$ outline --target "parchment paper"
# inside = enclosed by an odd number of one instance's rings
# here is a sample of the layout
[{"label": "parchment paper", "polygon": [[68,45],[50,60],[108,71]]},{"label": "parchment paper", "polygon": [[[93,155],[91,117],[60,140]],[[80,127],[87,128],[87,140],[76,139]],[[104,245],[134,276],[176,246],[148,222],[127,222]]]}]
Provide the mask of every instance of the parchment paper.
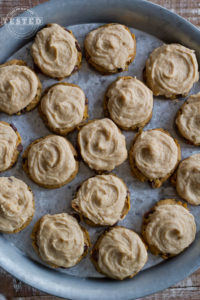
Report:
[{"label": "parchment paper", "polygon": [[[15,176],[25,181],[33,190],[35,197],[36,211],[33,220],[29,226],[21,232],[16,234],[11,235],[1,234],[1,238],[8,240],[12,245],[21,251],[32,259],[44,264],[35,253],[32,247],[30,236],[33,226],[40,217],[48,213],[53,214],[63,212],[72,212],[70,204],[77,188],[82,181],[95,174],[82,161],[80,164],[80,169],[77,177],[69,184],[61,188],[50,190],[39,187],[30,180],[24,172],[22,168],[22,160],[20,156],[16,166],[8,171],[1,174],[1,176]],[[106,76],[101,75],[89,67],[84,58],[81,69],[70,77],[63,80],[72,83],[78,84],[84,91],[89,101],[89,113],[90,119],[104,117],[103,108],[103,96],[109,84],[119,76],[123,76],[130,75],[142,80],[142,74],[145,64],[146,59],[153,49],[161,45],[163,43],[155,37],[135,29],[130,30],[136,35],[137,45],[137,54],[135,60],[129,67],[129,71],[118,74]],[[166,198],[173,198],[180,199],[169,181],[165,182],[161,188],[157,189],[152,189],[148,183],[143,183],[133,177],[131,173],[129,163],[128,160],[114,170],[115,174],[124,179],[131,193],[131,208],[127,216],[119,224],[135,230],[136,232],[140,233],[143,214],[149,210],[157,201]],[[199,152],[199,148],[188,144],[177,134],[174,125],[174,119],[177,111],[185,99],[181,99],[172,101],[156,97],[154,100],[153,116],[151,121],[144,129],[158,128],[161,127],[169,131],[173,136],[179,140],[182,151],[182,159],[193,154]],[[15,124],[20,133],[24,149],[34,140],[43,136],[50,134],[40,117],[37,108],[32,111],[20,116],[8,116],[2,113],[0,119]],[[63,272],[77,276],[84,277],[101,277],[103,276],[96,272],[90,260],[89,255],[76,266],[67,270],[58,269],[58,272]],[[83,50],[83,44],[84,36],[90,31],[101,24],[85,24],[67,27],[74,32]],[[31,43],[29,43],[10,58],[22,59],[27,62],[29,66],[33,67],[33,62],[30,53],[30,47]],[[93,244],[104,228],[91,228],[85,224],[81,224],[88,229]],[[200,207],[188,205],[196,220],[198,231],[200,227]],[[149,268],[161,262],[163,260],[149,253],[149,258],[147,263],[144,268]],[[38,73],[44,88],[53,84],[57,81]],[[136,132],[124,132],[126,138],[128,150]],[[67,137],[75,147],[76,143],[77,132],[69,134]],[[190,95],[200,91],[200,84],[198,83],[193,88]]]}]

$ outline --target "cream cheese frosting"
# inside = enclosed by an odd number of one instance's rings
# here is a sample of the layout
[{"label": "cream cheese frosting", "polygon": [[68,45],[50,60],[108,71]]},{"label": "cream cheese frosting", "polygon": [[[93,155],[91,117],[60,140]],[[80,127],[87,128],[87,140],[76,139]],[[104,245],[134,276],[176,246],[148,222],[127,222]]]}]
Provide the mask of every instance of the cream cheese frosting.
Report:
[{"label": "cream cheese frosting", "polygon": [[32,70],[25,66],[20,65],[16,65],[7,65],[0,68],[0,110],[8,114],[14,114],[20,111],[33,101],[37,94],[38,85],[39,85],[37,76]]},{"label": "cream cheese frosting", "polygon": [[147,253],[146,248],[140,237],[133,231],[129,229],[122,227],[114,227],[104,235],[100,242],[98,246],[98,267],[100,268],[101,272],[112,278],[121,280],[134,275],[139,272],[147,261]]},{"label": "cream cheese frosting", "polygon": [[190,96],[185,103],[184,103],[179,111],[178,115],[176,119],[176,124],[180,132],[185,138],[193,143],[193,144],[198,145],[200,144],[200,93],[198,93],[198,94]]},{"label": "cream cheese frosting", "polygon": [[153,104],[153,100],[152,91],[147,87],[140,81],[133,77],[128,76],[126,77],[122,77],[118,78],[115,82],[111,84],[106,94],[106,98],[108,99],[107,106],[110,115],[113,121],[118,125],[123,128],[130,128],[138,126],[141,124],[146,122],[150,117],[152,113]]},{"label": "cream cheese frosting", "polygon": [[77,193],[76,198],[72,202],[72,207],[95,224],[98,225],[113,225],[119,220],[123,217],[122,214],[126,202],[128,190],[124,182],[119,178],[112,174],[107,175],[98,175],[89,179],[82,183]]},{"label": "cream cheese frosting", "polygon": [[74,36],[69,32],[62,27],[57,24],[50,24],[37,33],[36,37],[31,49],[32,54],[34,61],[43,72],[48,75],[52,77],[60,78],[68,76],[71,74],[77,64],[79,64],[78,59],[79,52],[78,52],[76,44],[77,42]]},{"label": "cream cheese frosting", "polygon": [[16,146],[17,147],[18,136],[9,124],[5,124],[1,122],[0,123],[0,171],[3,171],[9,168],[11,165],[12,164],[15,152],[17,150]]},{"label": "cream cheese frosting", "polygon": [[142,174],[151,179],[163,178],[164,177],[174,170],[179,159],[179,154],[178,147],[172,137],[162,131],[157,129],[153,130],[144,131],[137,137],[133,147],[133,153],[132,153],[136,166]]},{"label": "cream cheese frosting", "polygon": [[39,224],[39,228],[36,235],[38,249],[40,256],[42,260],[57,267],[61,267],[68,268],[73,266],[79,262],[81,258],[84,253],[84,240],[85,240],[83,231],[75,218],[66,213],[59,213],[61,214],[50,215],[46,215],[42,217]]},{"label": "cream cheese frosting", "polygon": [[199,81],[198,65],[194,50],[189,49],[179,44],[172,44],[168,45],[163,45],[160,47],[155,49],[150,55],[146,63],[146,77],[148,86],[152,89],[155,96],[163,95],[169,98],[175,98],[176,95],[187,95],[190,90],[195,82]]},{"label": "cream cheese frosting", "polygon": [[181,205],[177,204],[163,204],[155,207],[153,213],[149,214],[149,220],[146,226],[145,231],[145,236],[147,241],[149,245],[156,247],[160,253],[165,254],[172,255],[176,255],[183,251],[187,247],[192,243],[195,238],[196,231],[196,227],[195,220],[192,214],[185,208]]},{"label": "cream cheese frosting", "polygon": [[177,171],[176,180],[176,189],[179,195],[184,199],[191,204],[196,205],[200,205],[200,188],[199,190],[200,182],[200,154],[195,154],[185,159],[180,163]]},{"label": "cream cheese frosting", "polygon": [[107,70],[111,72],[117,69],[126,69],[127,63],[130,59],[134,57],[136,49],[136,44],[135,40],[128,29],[124,25],[118,24],[109,24],[107,25],[101,26],[96,29],[92,31],[86,36],[85,43],[85,47],[90,60],[97,65],[102,67]]},{"label": "cream cheese frosting", "polygon": [[112,120],[106,118],[105,119],[95,120],[87,124],[79,130],[78,138],[78,142],[80,147],[80,151],[84,161],[88,164],[90,168],[101,171],[110,171],[125,161],[127,157],[127,153],[125,137],[119,130]]},{"label": "cream cheese frosting", "polygon": [[0,231],[12,233],[12,232],[17,231],[28,221],[31,219],[34,214],[34,201],[33,194],[30,190],[28,186],[22,181],[12,176],[13,177],[0,177]]},{"label": "cream cheese frosting", "polygon": [[85,101],[86,97],[82,89],[78,86],[62,83],[64,84],[57,84],[51,87],[41,100],[41,111],[45,116],[50,127],[54,129],[69,129],[73,128],[77,125],[83,120],[85,108]]},{"label": "cream cheese frosting", "polygon": [[70,178],[77,168],[77,164],[74,155],[72,146],[68,140],[63,137],[55,135],[50,135],[41,139],[35,143],[31,144],[28,153],[28,168],[29,174],[32,180],[39,184],[48,186],[55,185],[60,185],[64,184]]}]

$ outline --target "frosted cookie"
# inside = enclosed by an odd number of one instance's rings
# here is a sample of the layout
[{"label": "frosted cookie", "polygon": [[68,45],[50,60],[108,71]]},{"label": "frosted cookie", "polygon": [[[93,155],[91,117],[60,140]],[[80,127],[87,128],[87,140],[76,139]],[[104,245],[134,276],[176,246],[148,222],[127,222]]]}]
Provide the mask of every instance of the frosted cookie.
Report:
[{"label": "frosted cookie", "polygon": [[181,135],[191,143],[198,146],[200,145],[200,93],[198,93],[198,94],[190,96],[184,103],[179,110],[177,114],[176,120],[176,124],[179,131]]},{"label": "frosted cookie", "polygon": [[78,190],[75,198],[72,202],[72,207],[80,214],[81,218],[85,220],[89,225],[96,226],[104,226],[113,225],[120,220],[123,219],[128,212],[130,208],[130,197],[129,192],[125,184],[122,179],[113,174],[109,174],[107,175],[98,175],[94,177],[88,179],[82,183]]},{"label": "frosted cookie", "polygon": [[57,24],[48,24],[47,26],[38,32],[32,45],[31,49],[31,53],[33,57],[35,63],[41,70],[45,74],[51,77],[60,79],[71,75],[72,72],[78,70],[80,67],[82,56],[79,44],[78,43],[72,32],[64,28]]},{"label": "frosted cookie", "polygon": [[78,85],[62,82],[64,83],[58,83],[52,86],[46,90],[42,98],[39,110],[42,118],[49,129],[54,132],[59,134],[64,135],[73,130],[85,120],[88,116],[88,107],[87,100],[83,91]]},{"label": "frosted cookie", "polygon": [[18,158],[19,153],[21,152],[23,148],[21,143],[22,141],[19,133],[14,125],[7,123],[3,121],[0,121],[0,172],[2,172],[12,167],[16,162]]},{"label": "frosted cookie", "polygon": [[40,99],[42,86],[40,81],[36,74],[28,67],[27,68],[26,63],[21,60],[11,60],[0,66],[0,111],[1,111],[10,115],[16,114],[20,114],[32,110],[38,103]]},{"label": "frosted cookie", "polygon": [[107,24],[97,28],[88,33],[86,37],[84,42],[86,59],[95,69],[104,74],[110,74],[124,71],[128,69],[128,65],[132,62],[135,57],[136,53],[136,42],[135,37],[126,26],[119,24]]},{"label": "frosted cookie", "polygon": [[31,190],[23,181],[16,178],[12,176],[13,177],[0,177],[0,232],[7,233],[15,233],[20,231],[26,227],[31,221],[35,211],[34,204],[34,198],[33,194]]},{"label": "frosted cookie", "polygon": [[127,153],[125,137],[120,131],[116,125],[109,119],[105,118],[105,119],[94,120],[89,122],[80,129],[78,136],[78,143],[80,150],[81,155],[83,159],[89,166],[91,168],[100,172],[105,171],[110,171],[125,161],[127,157]]},{"label": "frosted cookie", "polygon": [[59,213],[61,214],[50,215],[48,214],[39,219],[35,225],[31,236],[34,249],[41,259],[52,267],[59,268],[57,267],[65,268],[69,268],[77,264],[87,253],[90,245],[90,241],[88,233],[84,228],[80,226],[75,218],[70,215],[66,213]]},{"label": "frosted cookie", "polygon": [[25,171],[32,180],[39,185],[48,188],[57,188],[62,186],[74,179],[77,174],[78,170],[78,162],[76,159],[77,154],[74,148],[70,142],[65,138],[60,136],[54,135],[50,135],[36,140],[28,146],[23,155],[23,167]]},{"label": "frosted cookie", "polygon": [[136,129],[140,127],[144,127],[150,120],[152,116],[153,102],[153,98],[152,91],[147,87],[140,81],[135,78],[130,76],[120,77],[111,84],[108,88],[105,95],[104,102],[105,109],[111,119],[121,128],[125,130],[132,130]]},{"label": "frosted cookie", "polygon": [[161,186],[163,182],[167,180],[171,176],[175,170],[181,158],[181,154],[180,147],[177,141],[173,138],[172,138],[168,132],[162,129],[151,129],[153,130],[143,131],[136,135],[129,153],[129,159],[131,167],[133,173],[137,178],[143,182],[148,181],[152,182],[152,187],[157,188]]},{"label": "frosted cookie", "polygon": [[200,154],[195,154],[180,162],[176,172],[172,178],[172,182],[176,187],[177,192],[181,198],[182,198],[192,205],[200,205],[200,188],[199,190],[200,182]]},{"label": "frosted cookie", "polygon": [[146,247],[141,239],[138,234],[131,230],[124,227],[115,226],[104,232],[99,238],[95,244],[92,251],[91,255],[91,259],[97,271],[113,279],[122,280],[127,278],[131,278],[137,274],[142,268],[145,264],[148,258],[147,253]]},{"label": "frosted cookie", "polygon": [[188,94],[194,83],[199,80],[198,65],[194,50],[189,49],[179,44],[171,44],[169,45],[163,45],[152,52],[146,62],[145,78],[148,86],[153,92],[154,96],[164,96],[173,99],[180,95],[185,96]]},{"label": "frosted cookie", "polygon": [[156,255],[160,255],[166,259],[172,256],[174,256],[182,252],[186,248],[194,241],[196,233],[196,227],[195,220],[193,216],[186,207],[185,208],[181,202],[177,202],[173,199],[166,199],[158,202],[151,210],[151,211],[144,216],[143,225],[143,237],[145,241],[148,245],[151,252]]}]

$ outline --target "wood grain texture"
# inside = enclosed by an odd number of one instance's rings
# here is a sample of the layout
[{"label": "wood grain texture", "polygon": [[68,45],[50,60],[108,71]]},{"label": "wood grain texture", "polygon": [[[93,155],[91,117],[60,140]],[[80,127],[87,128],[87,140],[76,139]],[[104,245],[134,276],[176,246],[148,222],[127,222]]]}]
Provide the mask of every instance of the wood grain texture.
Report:
[{"label": "wood grain texture", "polygon": [[[24,284],[18,280],[14,278],[0,268],[0,300],[6,299],[21,300],[55,300],[60,298],[47,295],[29,286]],[[186,279],[180,282],[173,287],[169,288],[164,291],[148,297],[142,298],[142,300],[200,300],[200,268],[199,270]],[[161,5],[172,11],[177,13],[191,22],[195,25],[200,27],[200,0],[152,0],[151,2]],[[4,17],[15,7],[25,6],[29,8],[39,4],[45,2],[45,0],[0,0],[0,17]]]}]

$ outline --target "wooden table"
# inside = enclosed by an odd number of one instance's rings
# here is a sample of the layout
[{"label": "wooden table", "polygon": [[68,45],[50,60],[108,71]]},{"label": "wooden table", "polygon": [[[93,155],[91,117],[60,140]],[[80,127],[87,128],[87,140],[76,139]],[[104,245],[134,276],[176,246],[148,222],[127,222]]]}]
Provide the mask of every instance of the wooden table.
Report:
[{"label": "wooden table", "polygon": [[[18,280],[14,278],[4,271],[0,269],[0,300],[6,299],[21,300],[48,300],[59,299],[59,298],[47,295],[29,286],[24,284]],[[182,281],[174,286],[152,296],[141,298],[144,300],[188,300],[200,300],[200,268],[199,270],[186,279]],[[200,0],[152,0],[153,3],[159,4],[167,8],[172,11],[177,13],[187,19],[195,25],[200,27]],[[5,17],[7,13],[15,7],[25,6],[27,7],[31,7],[46,1],[44,0],[0,0],[0,17]]]}]

